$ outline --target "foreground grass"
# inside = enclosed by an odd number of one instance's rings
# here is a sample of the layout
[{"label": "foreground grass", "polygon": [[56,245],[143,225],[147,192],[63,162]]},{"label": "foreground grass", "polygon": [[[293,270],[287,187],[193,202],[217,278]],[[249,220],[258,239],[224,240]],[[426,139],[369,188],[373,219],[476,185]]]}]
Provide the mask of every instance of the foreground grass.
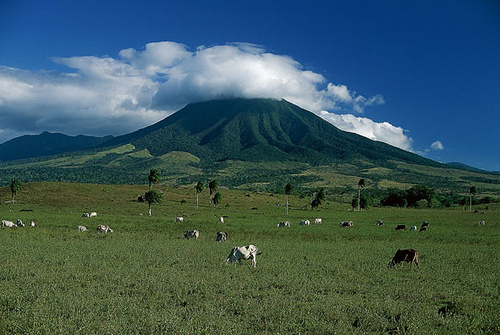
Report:
[{"label": "foreground grass", "polygon": [[[164,205],[153,207],[153,218],[139,214],[147,212],[147,206],[133,201],[144,187],[138,186],[76,185],[43,183],[25,185],[22,202],[0,206],[0,218],[5,219],[37,220],[36,228],[0,229],[0,240],[4,257],[0,271],[0,333],[27,334],[189,334],[300,334],[392,333],[399,334],[495,334],[500,332],[499,313],[499,259],[495,249],[499,240],[499,212],[493,207],[484,217],[457,210],[421,210],[375,209],[363,212],[347,212],[342,204],[330,203],[317,213],[306,209],[307,200],[293,198],[290,216],[291,228],[276,228],[276,223],[285,219],[280,197],[225,190],[225,200],[230,206],[216,209],[205,204],[197,210],[194,205],[194,195],[191,189],[168,189]],[[222,264],[233,245],[256,244],[263,253],[257,260],[257,268],[251,269],[249,262],[237,267]],[[419,250],[421,267],[417,270],[404,266],[388,269],[387,264],[397,249],[410,247]],[[431,223],[430,231],[425,232],[393,231],[396,224],[418,225],[424,218]],[[322,225],[298,227],[300,219],[318,217],[325,221]],[[188,229],[199,229],[200,240],[185,240],[182,233]],[[116,232],[105,236],[94,231],[100,223],[110,225]],[[215,232],[228,231],[229,242],[215,243]],[[338,228],[339,220],[354,220],[355,226],[351,229]],[[82,211],[98,210],[98,218],[80,218]],[[78,233],[75,227],[80,224],[88,225],[90,233]],[[185,215],[185,223],[172,223],[175,215]],[[227,214],[226,224],[220,225],[215,218]],[[375,227],[376,219],[384,219],[383,227]],[[486,219],[486,226],[477,226],[478,219]]]}]

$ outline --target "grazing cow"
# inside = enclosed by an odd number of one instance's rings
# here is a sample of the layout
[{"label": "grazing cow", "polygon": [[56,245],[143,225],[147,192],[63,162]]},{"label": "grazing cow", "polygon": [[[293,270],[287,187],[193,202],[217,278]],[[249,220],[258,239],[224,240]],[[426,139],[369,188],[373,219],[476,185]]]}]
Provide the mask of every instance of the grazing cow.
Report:
[{"label": "grazing cow", "polygon": [[394,229],[397,230],[406,230],[406,225],[402,224],[404,225],[396,225],[398,226]]},{"label": "grazing cow", "polygon": [[36,224],[35,221],[32,220],[30,223],[30,227],[35,227]]},{"label": "grazing cow", "polygon": [[88,231],[87,227],[82,225],[79,225],[78,227],[78,231],[80,232],[84,232]]},{"label": "grazing cow", "polygon": [[315,218],[314,223],[317,224],[321,224],[322,223],[322,219],[320,218]]},{"label": "grazing cow", "polygon": [[198,239],[199,235],[199,231],[197,230],[188,230],[190,231],[186,231],[186,233],[184,235],[185,238],[188,239],[193,238]]},{"label": "grazing cow", "polygon": [[303,226],[308,226],[310,225],[310,221],[308,220],[302,220],[301,222],[300,220],[300,225]]},{"label": "grazing cow", "polygon": [[383,221],[381,220],[377,220],[376,224],[378,225],[376,226],[382,226],[383,225]]},{"label": "grazing cow", "polygon": [[13,228],[17,226],[16,225],[14,222],[6,220],[2,220],[2,226],[5,227]]},{"label": "grazing cow", "polygon": [[223,242],[227,240],[227,233],[225,232],[217,232],[216,242]]},{"label": "grazing cow", "polygon": [[222,217],[219,217],[219,221],[220,223],[224,223],[224,217],[220,216]]},{"label": "grazing cow", "polygon": [[97,212],[90,212],[89,215],[89,217],[97,217]]},{"label": "grazing cow", "polygon": [[102,224],[97,227],[98,232],[107,233],[105,234],[109,233],[113,233],[113,231],[109,226],[103,225]]},{"label": "grazing cow", "polygon": [[340,223],[340,227],[353,227],[353,221],[343,221],[341,222]]},{"label": "grazing cow", "polygon": [[277,225],[278,229],[280,227],[290,227],[291,225],[289,221],[282,221],[278,224]]},{"label": "grazing cow", "polygon": [[428,222],[424,220],[422,223],[421,227],[428,227],[429,225],[429,223]]},{"label": "grazing cow", "polygon": [[175,222],[183,222],[184,218],[182,217],[176,217],[174,221]]},{"label": "grazing cow", "polygon": [[91,215],[90,214],[86,212],[87,213],[83,213],[82,216],[83,218],[87,218]]},{"label": "grazing cow", "polygon": [[421,227],[419,231],[427,231],[428,227],[426,226],[422,227]]},{"label": "grazing cow", "polygon": [[17,224],[15,224],[19,227],[25,227],[25,225],[22,221],[21,219],[17,219]]},{"label": "grazing cow", "polygon": [[257,253],[258,250],[256,246],[252,245],[248,245],[248,246],[239,247],[235,246],[231,251],[228,256],[226,260],[227,263],[235,263],[235,265],[241,262],[242,258],[244,260],[251,259],[251,265],[256,268],[256,255],[258,255],[262,253]]},{"label": "grazing cow", "polygon": [[418,260],[418,253],[416,250],[412,249],[403,249],[405,250],[398,249],[395,255],[388,265],[392,267],[395,265],[404,261],[410,263],[410,269],[412,265],[414,262],[417,268],[419,267]]},{"label": "grazing cow", "polygon": [[480,225],[485,225],[485,221],[483,220],[482,220],[477,223]]},{"label": "grazing cow", "polygon": [[412,226],[410,229],[410,231],[416,231],[417,230],[417,226]]}]

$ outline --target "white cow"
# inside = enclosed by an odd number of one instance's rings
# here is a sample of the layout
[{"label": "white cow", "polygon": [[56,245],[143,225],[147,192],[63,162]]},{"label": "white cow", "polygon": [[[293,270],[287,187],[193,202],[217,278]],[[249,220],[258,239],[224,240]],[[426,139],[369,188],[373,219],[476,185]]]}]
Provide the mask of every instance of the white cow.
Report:
[{"label": "white cow", "polygon": [[301,226],[308,226],[310,225],[310,221],[308,220],[302,220],[300,223]]},{"label": "white cow", "polygon": [[174,221],[175,222],[183,222],[184,218],[182,217],[176,217]]},{"label": "white cow", "polygon": [[278,224],[277,225],[278,229],[280,227],[290,227],[291,225],[289,221],[282,221]]},{"label": "white cow", "polygon": [[32,227],[35,227],[36,224],[35,221],[32,220],[30,223],[31,228]]},{"label": "white cow", "polygon": [[322,219],[320,218],[315,218],[314,223],[317,224],[321,224],[322,223]]},{"label": "white cow", "polygon": [[482,220],[477,223],[480,225],[485,225],[485,221],[483,220]]},{"label": "white cow", "polygon": [[235,246],[231,251],[228,256],[226,260],[227,263],[235,263],[235,265],[241,262],[242,258],[244,260],[251,259],[251,265],[256,268],[256,255],[258,255],[262,253],[257,253],[258,250],[256,246],[252,245],[248,245],[248,246],[239,247]]},{"label": "white cow", "polygon": [[103,225],[102,224],[97,227],[98,232],[107,233],[105,234],[109,233],[113,233],[113,231],[109,226]]},{"label": "white cow", "polygon": [[80,225],[78,227],[78,231],[81,232],[86,232],[88,230],[86,226]]},{"label": "white cow", "polygon": [[189,239],[195,237],[193,238],[198,239],[199,235],[199,231],[197,230],[188,230],[190,231],[186,231],[186,233],[184,235],[185,238]]},{"label": "white cow", "polygon": [[20,227],[25,227],[25,225],[22,221],[21,219],[17,219],[17,226]]},{"label": "white cow", "polygon": [[219,217],[219,221],[220,223],[224,223],[224,217],[220,216],[222,217]]},{"label": "white cow", "polygon": [[16,224],[14,222],[6,220],[2,220],[2,225],[3,227],[7,227],[11,228],[16,227]]},{"label": "white cow", "polygon": [[223,242],[227,240],[227,233],[225,232],[217,232],[216,242]]},{"label": "white cow", "polygon": [[416,231],[417,230],[417,226],[412,226],[410,229],[410,231]]},{"label": "white cow", "polygon": [[90,212],[89,215],[89,217],[97,217],[97,212]]}]

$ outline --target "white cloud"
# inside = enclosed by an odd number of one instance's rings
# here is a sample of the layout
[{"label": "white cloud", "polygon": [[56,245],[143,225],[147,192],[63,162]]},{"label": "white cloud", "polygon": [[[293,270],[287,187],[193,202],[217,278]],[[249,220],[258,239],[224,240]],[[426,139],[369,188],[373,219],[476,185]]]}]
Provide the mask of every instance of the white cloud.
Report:
[{"label": "white cloud", "polygon": [[14,134],[37,133],[47,130],[62,132],[72,135],[79,134],[100,135],[125,133],[156,122],[189,103],[225,97],[238,97],[253,98],[257,97],[285,99],[318,114],[340,128],[357,133],[375,140],[383,141],[407,150],[411,150],[411,138],[407,137],[403,129],[387,123],[376,123],[369,119],[347,114],[339,115],[331,113],[323,114],[324,110],[347,113],[362,113],[366,107],[385,103],[383,97],[379,95],[367,98],[351,90],[345,85],[328,82],[321,74],[303,69],[302,65],[289,56],[278,55],[267,52],[261,46],[245,43],[222,45],[208,47],[202,46],[191,52],[185,45],[173,42],[148,43],[143,50],[123,49],[116,58],[87,56],[83,57],[53,58],[54,62],[68,67],[68,72],[28,71],[0,66],[0,144]]},{"label": "white cloud", "polygon": [[444,147],[441,141],[436,141],[431,144],[431,149],[436,150],[443,150],[444,148]]},{"label": "white cloud", "polygon": [[320,116],[342,130],[359,134],[370,139],[387,143],[399,148],[409,151],[413,151],[413,139],[407,135],[404,129],[393,125],[387,122],[376,122],[368,118],[358,117],[351,114],[337,114],[325,111],[321,111]]}]

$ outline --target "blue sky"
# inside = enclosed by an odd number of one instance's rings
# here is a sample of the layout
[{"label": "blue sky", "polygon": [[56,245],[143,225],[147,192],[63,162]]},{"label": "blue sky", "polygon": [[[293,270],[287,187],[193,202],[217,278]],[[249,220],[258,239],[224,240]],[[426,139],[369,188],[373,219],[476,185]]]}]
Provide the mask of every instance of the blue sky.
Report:
[{"label": "blue sky", "polygon": [[0,143],[17,136],[47,131],[91,135],[122,134],[150,124],[164,118],[187,103],[227,96],[284,98],[317,114],[342,129],[359,133],[375,140],[383,141],[441,162],[460,162],[483,169],[500,171],[499,107],[500,103],[500,4],[497,0],[409,1],[269,1],[126,1],[83,1],[51,0],[43,1],[1,0],[0,5]]}]

